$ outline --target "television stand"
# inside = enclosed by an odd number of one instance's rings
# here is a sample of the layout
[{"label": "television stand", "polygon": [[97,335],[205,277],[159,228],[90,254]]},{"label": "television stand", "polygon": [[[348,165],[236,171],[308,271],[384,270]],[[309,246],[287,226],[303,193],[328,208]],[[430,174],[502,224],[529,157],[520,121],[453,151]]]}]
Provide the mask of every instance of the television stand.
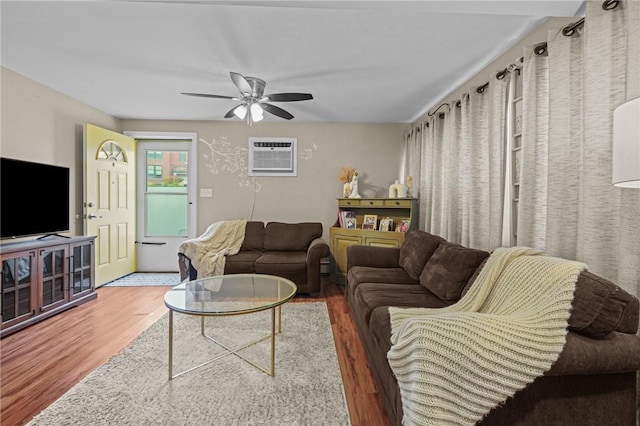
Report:
[{"label": "television stand", "polygon": [[95,285],[95,236],[75,236],[71,237],[32,240],[0,244],[0,263],[2,268],[0,293],[2,317],[0,325],[0,338],[58,313],[96,298]]}]

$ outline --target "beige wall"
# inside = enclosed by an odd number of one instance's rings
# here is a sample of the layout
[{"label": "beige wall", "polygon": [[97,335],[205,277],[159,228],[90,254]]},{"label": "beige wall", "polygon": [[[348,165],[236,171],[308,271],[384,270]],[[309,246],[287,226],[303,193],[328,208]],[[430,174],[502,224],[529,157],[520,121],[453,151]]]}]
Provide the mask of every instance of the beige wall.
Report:
[{"label": "beige wall", "polygon": [[[239,121],[151,121],[119,120],[2,67],[1,72],[1,114],[0,155],[8,157],[69,167],[71,171],[71,235],[82,235],[82,220],[75,217],[82,214],[83,125],[87,122],[115,131],[147,131],[196,132],[202,141],[198,143],[198,187],[213,188],[213,198],[198,198],[197,232],[201,233],[212,222],[224,219],[239,218],[268,221],[319,221],[323,223],[327,237],[329,228],[337,218],[336,198],[341,196],[342,186],[337,177],[343,164],[355,167],[361,172],[360,191],[362,196],[383,197],[399,174],[405,124],[311,123],[278,121],[257,123],[251,126]],[[262,188],[256,192],[238,185],[247,179],[246,170],[241,173],[222,170],[216,175],[207,165],[214,159],[221,160],[224,153],[236,153],[247,148],[249,136],[297,137],[298,141],[298,177],[260,177],[255,180]],[[217,153],[212,152],[208,146],[215,140],[218,145],[223,139],[228,143],[227,148],[216,148]],[[241,157],[246,161],[247,152],[243,150]]]},{"label": "beige wall", "polygon": [[49,164],[70,167],[70,215],[70,235],[82,235],[82,220],[75,217],[82,214],[82,188],[83,124],[88,122],[117,131],[121,130],[119,120],[5,68],[0,68],[1,106],[0,156]]},{"label": "beige wall", "polygon": [[[359,182],[360,194],[364,197],[385,197],[388,193],[388,187],[398,177],[402,153],[404,124],[313,123],[305,122],[261,122],[251,126],[239,121],[150,121],[122,120],[122,131],[196,132],[198,136],[198,188],[212,188],[213,198],[198,198],[198,233],[203,232],[209,224],[218,220],[240,218],[264,221],[281,221],[285,222],[318,221],[323,223],[327,239],[329,227],[337,220],[337,207],[336,198],[341,196],[342,184],[337,178],[343,165],[354,166],[362,174]],[[255,193],[246,186],[240,186],[248,180],[246,166],[248,138],[253,136],[296,137],[298,146],[298,177],[256,177],[255,182],[261,187]],[[246,161],[239,171],[221,170],[215,174],[209,166],[213,160],[220,167],[229,154],[233,157],[232,164],[237,165],[239,159]]]}]

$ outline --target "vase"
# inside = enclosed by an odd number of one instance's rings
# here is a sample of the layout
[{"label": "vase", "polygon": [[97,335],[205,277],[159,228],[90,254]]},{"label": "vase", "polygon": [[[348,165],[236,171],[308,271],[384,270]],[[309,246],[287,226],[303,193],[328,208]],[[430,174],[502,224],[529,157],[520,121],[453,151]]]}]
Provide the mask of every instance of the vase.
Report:
[{"label": "vase", "polygon": [[403,184],[402,184],[398,182],[400,181],[396,180],[395,181],[389,188],[389,198],[406,198],[407,192],[407,187]]},{"label": "vase", "polygon": [[346,182],[348,183],[344,183],[343,188],[343,198],[349,198],[349,197],[351,193],[351,186],[350,182]]}]

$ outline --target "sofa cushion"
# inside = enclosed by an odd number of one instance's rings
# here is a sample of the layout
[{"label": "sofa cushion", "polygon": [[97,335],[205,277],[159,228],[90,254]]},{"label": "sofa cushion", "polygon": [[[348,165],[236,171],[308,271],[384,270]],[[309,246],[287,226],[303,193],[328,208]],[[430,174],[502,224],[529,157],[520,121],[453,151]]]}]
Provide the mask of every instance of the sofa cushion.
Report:
[{"label": "sofa cushion", "polygon": [[296,284],[298,288],[298,292],[309,292],[306,259],[307,255],[305,251],[294,252],[288,251],[286,252],[265,252],[255,261],[255,272],[260,274],[273,275],[289,279]]},{"label": "sofa cushion", "polygon": [[390,286],[396,284],[406,284],[419,285],[419,281],[411,279],[403,268],[383,268],[360,266],[354,266],[349,269],[347,275],[347,297],[351,297],[354,291],[360,283],[385,283]]},{"label": "sofa cushion", "polygon": [[265,232],[264,251],[306,251],[312,241],[316,238],[321,238],[323,230],[321,223],[297,223],[293,224],[276,222],[269,222],[265,228]]},{"label": "sofa cushion", "polygon": [[305,251],[293,252],[276,252],[271,251],[265,252],[255,261],[255,269],[256,273],[284,276],[288,274],[306,273],[307,268]]},{"label": "sofa cushion", "polygon": [[404,268],[408,275],[415,280],[419,280],[421,274],[427,262],[433,254],[440,243],[445,241],[445,239],[421,230],[414,229],[408,232],[400,249],[399,260],[400,266]]},{"label": "sofa cushion", "polygon": [[265,234],[264,222],[248,221],[245,228],[245,236],[243,242],[241,246],[240,251],[247,251],[251,250],[262,251],[264,246]]},{"label": "sofa cushion", "polygon": [[484,259],[488,257],[489,253],[484,251],[465,247],[449,242],[442,242],[427,263],[420,277],[420,284],[446,302],[455,302],[461,297],[461,293],[468,281],[477,269]]},{"label": "sofa cushion", "polygon": [[391,285],[384,283],[361,283],[354,291],[352,296],[355,314],[363,316],[365,323],[369,323],[369,316],[372,310],[381,306],[412,307],[419,307],[440,308],[448,305],[448,303],[443,301],[438,297],[420,285],[412,284],[397,284]]},{"label": "sofa cushion", "polygon": [[569,330],[593,337],[602,337],[615,330],[627,333],[636,333],[638,329],[638,299],[634,297],[618,286],[607,280],[588,271],[583,271],[580,275],[576,284],[571,315],[569,319]]},{"label": "sofa cushion", "polygon": [[361,266],[356,266],[349,269],[348,274],[348,280],[350,284],[358,284],[364,282],[396,284],[418,284],[418,281],[411,278],[403,268],[381,268]]},{"label": "sofa cushion", "polygon": [[258,251],[241,251],[235,255],[227,256],[226,255],[224,273],[226,274],[249,273],[254,273],[255,271],[254,263],[262,253]]}]

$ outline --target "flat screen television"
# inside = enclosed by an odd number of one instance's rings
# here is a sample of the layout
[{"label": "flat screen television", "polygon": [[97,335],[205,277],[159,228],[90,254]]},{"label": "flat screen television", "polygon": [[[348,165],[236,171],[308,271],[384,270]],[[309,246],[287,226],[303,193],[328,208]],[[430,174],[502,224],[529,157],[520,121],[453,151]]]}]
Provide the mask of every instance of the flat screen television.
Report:
[{"label": "flat screen television", "polygon": [[7,158],[2,157],[0,161],[0,238],[12,238],[45,234],[52,234],[69,231],[69,213],[70,191],[69,180],[70,172],[68,167],[64,167]]}]

